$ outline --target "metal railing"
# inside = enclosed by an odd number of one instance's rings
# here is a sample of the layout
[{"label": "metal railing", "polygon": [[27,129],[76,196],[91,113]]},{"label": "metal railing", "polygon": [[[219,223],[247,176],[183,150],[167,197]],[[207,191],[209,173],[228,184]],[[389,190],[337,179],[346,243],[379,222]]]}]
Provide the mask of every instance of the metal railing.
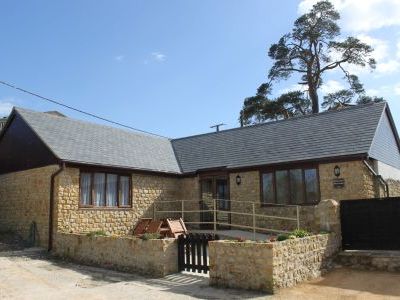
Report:
[{"label": "metal railing", "polygon": [[[256,238],[256,232],[259,231],[270,233],[288,233],[291,231],[261,227],[257,227],[257,218],[275,220],[285,220],[291,222],[295,222],[296,229],[300,229],[300,205],[267,204],[272,207],[290,207],[295,209],[296,217],[278,216],[260,213],[257,213],[256,208],[261,205],[259,202],[245,201],[221,199],[209,199],[208,203],[212,201],[212,209],[185,209],[185,203],[194,203],[202,208],[202,204],[207,203],[203,200],[174,200],[162,201],[162,200],[154,202],[153,207],[153,217],[155,220],[159,214],[172,214],[179,215],[184,221],[186,215],[196,213],[200,214],[205,213],[212,213],[213,217],[213,221],[185,221],[186,224],[207,225],[213,225],[213,231],[217,232],[217,225],[252,230],[254,241]],[[228,223],[218,221],[218,213],[223,213],[231,216],[233,215],[251,217],[251,221],[252,225],[245,225],[231,222],[232,220]],[[230,210],[219,209],[218,206],[219,201],[228,201],[231,203],[238,203],[242,205],[250,205],[251,209],[250,212],[241,212]],[[164,205],[168,203],[180,203],[180,209],[174,210],[159,210],[157,205],[162,204]]]}]

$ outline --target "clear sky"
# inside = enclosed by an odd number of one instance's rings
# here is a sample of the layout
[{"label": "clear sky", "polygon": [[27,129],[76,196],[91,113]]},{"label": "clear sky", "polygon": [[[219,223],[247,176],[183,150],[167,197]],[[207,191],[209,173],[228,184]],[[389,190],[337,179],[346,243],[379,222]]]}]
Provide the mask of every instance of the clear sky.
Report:
[{"label": "clear sky", "polygon": [[[101,1],[97,0],[73,1],[4,1],[0,11],[1,52],[0,63],[0,79],[90,112],[142,129],[170,137],[179,137],[211,131],[210,125],[221,122],[228,124],[225,128],[237,127],[239,111],[245,97],[253,95],[256,89],[266,78],[266,74],[271,63],[266,55],[268,47],[291,29],[294,19],[316,1],[310,0],[298,1],[236,0],[166,1],[132,0]],[[400,126],[400,0],[334,0],[342,16],[343,36],[355,35],[370,43],[376,49],[375,54],[378,64],[377,71],[352,70],[360,76],[369,94],[383,96],[388,99],[396,122]],[[14,105],[41,111],[58,110],[71,117],[102,123],[0,85],[0,115],[6,115]],[[339,88],[345,84],[339,73],[333,72],[326,80],[321,95]],[[275,85],[275,93],[296,88],[296,79]]]}]

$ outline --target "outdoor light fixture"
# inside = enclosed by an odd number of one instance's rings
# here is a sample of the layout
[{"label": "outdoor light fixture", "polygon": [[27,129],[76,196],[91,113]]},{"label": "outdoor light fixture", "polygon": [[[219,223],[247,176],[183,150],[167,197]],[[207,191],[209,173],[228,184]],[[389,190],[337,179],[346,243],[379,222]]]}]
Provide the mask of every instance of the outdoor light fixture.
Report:
[{"label": "outdoor light fixture", "polygon": [[242,176],[238,175],[236,177],[236,184],[239,185],[241,184],[241,177]]},{"label": "outdoor light fixture", "polygon": [[337,164],[334,168],[334,175],[337,177],[339,177],[341,172],[340,168]]}]

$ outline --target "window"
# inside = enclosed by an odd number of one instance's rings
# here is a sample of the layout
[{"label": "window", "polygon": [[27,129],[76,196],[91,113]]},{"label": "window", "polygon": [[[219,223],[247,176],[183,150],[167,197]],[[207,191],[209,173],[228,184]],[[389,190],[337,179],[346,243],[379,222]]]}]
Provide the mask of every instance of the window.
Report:
[{"label": "window", "polygon": [[264,173],[263,175],[262,173],[263,191],[262,193],[263,197],[262,202],[267,203],[275,203],[275,197],[274,182],[273,173]]},{"label": "window", "polygon": [[302,204],[313,204],[319,202],[319,186],[317,169],[308,167],[306,168],[280,169],[263,172],[261,174],[262,188],[261,186],[262,193],[261,202],[264,204],[291,204],[295,205]]},{"label": "window", "polygon": [[80,190],[80,194],[81,204],[86,206],[89,205],[90,205],[91,201],[90,202],[91,194],[91,174],[87,173],[82,173],[81,176]]},{"label": "window", "polygon": [[83,207],[128,207],[131,205],[130,196],[130,176],[125,176],[117,174],[98,172],[81,172],[80,177],[80,205]]},{"label": "window", "polygon": [[129,206],[130,204],[130,178],[127,176],[119,176],[120,180],[119,183],[120,183],[119,188],[119,192],[120,198],[119,196],[120,202],[120,206]]}]

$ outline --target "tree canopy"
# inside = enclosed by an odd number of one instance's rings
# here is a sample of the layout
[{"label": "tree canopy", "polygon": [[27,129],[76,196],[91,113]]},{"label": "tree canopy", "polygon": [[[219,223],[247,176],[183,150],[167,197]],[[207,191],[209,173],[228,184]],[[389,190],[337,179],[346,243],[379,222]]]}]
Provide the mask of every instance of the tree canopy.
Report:
[{"label": "tree canopy", "polygon": [[[292,31],[282,36],[277,43],[271,45],[268,52],[268,56],[274,62],[268,73],[268,82],[261,85],[258,89],[256,95],[245,99],[240,115],[241,124],[247,124],[287,118],[312,113],[318,113],[321,107],[325,109],[341,109],[354,103],[362,103],[382,101],[382,98],[365,96],[365,91],[357,76],[347,70],[349,65],[367,67],[373,70],[376,66],[376,61],[371,56],[373,48],[356,38],[351,36],[344,38],[340,37],[340,29],[337,23],[340,16],[329,1],[320,1],[313,6],[311,10],[298,18],[294,23]],[[348,85],[348,89],[325,95],[322,104],[319,98],[318,91],[324,83],[323,79],[325,74],[335,69],[341,71]],[[300,78],[299,84],[304,87],[298,91],[292,91],[284,93],[277,98],[271,99],[273,83],[282,80],[286,80],[296,73]]]}]

